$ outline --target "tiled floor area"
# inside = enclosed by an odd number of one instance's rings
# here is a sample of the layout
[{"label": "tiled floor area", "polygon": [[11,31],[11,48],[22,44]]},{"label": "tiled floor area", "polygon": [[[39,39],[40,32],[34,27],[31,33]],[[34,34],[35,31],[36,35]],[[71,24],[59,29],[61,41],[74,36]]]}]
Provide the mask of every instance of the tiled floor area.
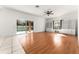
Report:
[{"label": "tiled floor area", "polygon": [[18,36],[10,37],[0,37],[0,54],[24,54],[25,53],[20,43],[20,39],[24,38],[22,36],[24,35],[16,35]]}]

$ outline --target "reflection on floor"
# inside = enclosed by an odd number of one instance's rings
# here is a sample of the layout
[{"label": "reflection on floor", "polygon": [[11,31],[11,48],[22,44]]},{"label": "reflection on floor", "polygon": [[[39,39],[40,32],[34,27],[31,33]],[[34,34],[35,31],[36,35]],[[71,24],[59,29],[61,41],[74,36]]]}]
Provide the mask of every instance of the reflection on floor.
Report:
[{"label": "reflection on floor", "polygon": [[20,43],[20,37],[22,40],[23,36],[24,35],[16,35],[18,36],[10,37],[0,37],[0,54],[24,54],[25,53]]},{"label": "reflection on floor", "polygon": [[70,35],[61,34],[49,32],[35,32],[37,33],[30,32],[32,33],[28,33],[28,35],[23,39],[21,41],[23,47],[25,52],[28,53],[30,53],[33,54],[31,53],[36,54],[72,54],[79,53],[78,42],[78,40],[76,36]]}]

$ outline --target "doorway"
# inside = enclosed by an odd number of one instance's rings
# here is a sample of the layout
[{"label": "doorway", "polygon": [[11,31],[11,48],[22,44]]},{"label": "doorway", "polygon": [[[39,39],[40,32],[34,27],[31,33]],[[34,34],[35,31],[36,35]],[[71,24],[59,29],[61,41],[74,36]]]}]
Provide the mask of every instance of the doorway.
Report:
[{"label": "doorway", "polygon": [[34,30],[34,22],[32,21],[27,21],[27,23],[26,27],[27,31],[31,32],[32,31]]}]

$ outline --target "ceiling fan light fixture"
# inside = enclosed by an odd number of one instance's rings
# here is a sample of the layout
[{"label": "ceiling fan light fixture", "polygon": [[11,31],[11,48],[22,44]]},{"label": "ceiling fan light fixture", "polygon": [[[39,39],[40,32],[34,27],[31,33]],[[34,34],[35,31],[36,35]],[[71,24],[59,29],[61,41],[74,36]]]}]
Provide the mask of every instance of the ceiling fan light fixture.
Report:
[{"label": "ceiling fan light fixture", "polygon": [[41,6],[37,5],[34,7],[38,8]]},{"label": "ceiling fan light fixture", "polygon": [[46,10],[48,11],[43,12],[49,16],[54,14],[55,13],[51,10]]}]

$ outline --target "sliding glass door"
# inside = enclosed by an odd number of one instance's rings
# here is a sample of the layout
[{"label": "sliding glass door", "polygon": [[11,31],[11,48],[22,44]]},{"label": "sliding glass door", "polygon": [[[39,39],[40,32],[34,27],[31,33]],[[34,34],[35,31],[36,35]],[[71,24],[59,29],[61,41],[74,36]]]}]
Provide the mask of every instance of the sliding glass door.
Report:
[{"label": "sliding glass door", "polygon": [[17,30],[16,34],[25,34],[26,32],[26,21],[17,20]]},{"label": "sliding glass door", "polygon": [[29,31],[29,32],[33,31],[33,25],[34,27],[33,22],[34,21],[30,21],[24,20],[25,21],[20,20],[17,20],[17,34],[20,34],[25,33]]}]

